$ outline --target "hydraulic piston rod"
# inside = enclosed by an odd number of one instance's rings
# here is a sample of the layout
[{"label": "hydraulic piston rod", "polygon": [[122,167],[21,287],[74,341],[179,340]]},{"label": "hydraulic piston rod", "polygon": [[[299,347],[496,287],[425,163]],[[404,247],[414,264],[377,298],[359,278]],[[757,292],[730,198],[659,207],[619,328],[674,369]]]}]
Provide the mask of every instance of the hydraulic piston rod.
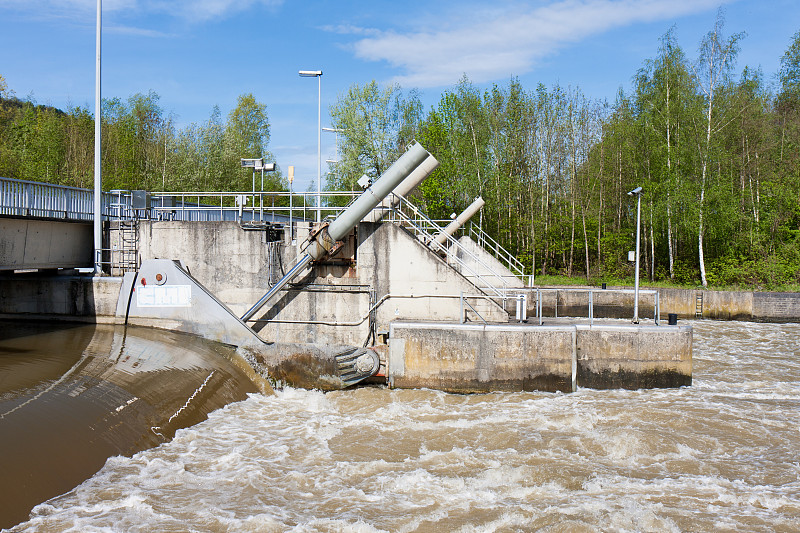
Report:
[{"label": "hydraulic piston rod", "polygon": [[344,237],[401,182],[430,155],[419,143],[415,143],[368,188],[343,212],[327,227],[323,227],[305,242],[302,249],[304,254],[283,278],[276,283],[255,305],[242,316],[242,320],[246,322],[252,318],[259,309],[272,299],[274,295],[293,279],[312,261],[322,258]]},{"label": "hydraulic piston rod", "polygon": [[485,201],[481,197],[477,197],[468,207],[440,232],[434,237],[434,242],[443,247],[449,236],[450,237],[485,205]]},{"label": "hydraulic piston rod", "polygon": [[429,155],[417,168],[394,189],[390,195],[383,199],[381,203],[364,217],[364,222],[380,222],[389,210],[396,206],[399,201],[398,196],[406,197],[413,189],[433,172],[439,166],[439,162],[434,156]]}]

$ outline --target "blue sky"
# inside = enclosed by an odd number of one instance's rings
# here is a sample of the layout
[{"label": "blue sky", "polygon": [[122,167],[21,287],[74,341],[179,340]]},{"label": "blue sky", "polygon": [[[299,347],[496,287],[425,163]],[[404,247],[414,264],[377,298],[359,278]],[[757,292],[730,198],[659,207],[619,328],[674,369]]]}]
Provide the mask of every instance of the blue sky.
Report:
[{"label": "blue sky", "polygon": [[[674,25],[677,38],[689,58],[695,58],[700,40],[713,25],[718,7],[725,9],[727,34],[745,31],[736,68],[761,67],[768,82],[774,79],[781,56],[800,27],[800,2],[793,0],[559,0],[478,2],[471,0],[354,2],[321,0],[103,0],[103,97],[123,97],[155,90],[165,111],[175,113],[178,125],[207,121],[214,105],[219,105],[224,118],[241,94],[251,92],[267,106],[271,124],[270,148],[282,168],[296,165],[295,188],[305,189],[316,182],[316,138],[317,80],[297,76],[298,69],[322,70],[322,126],[330,126],[326,108],[353,83],[399,83],[404,89],[419,88],[427,108],[435,104],[443,91],[453,86],[464,73],[481,88],[517,77],[529,91],[539,83],[579,87],[587,97],[613,100],[619,88],[630,89],[632,77],[645,60],[654,57],[660,37]],[[96,0],[0,0],[0,72],[17,96],[60,107],[85,106],[93,110]],[[332,133],[322,133],[322,159],[335,157],[335,139]]]}]

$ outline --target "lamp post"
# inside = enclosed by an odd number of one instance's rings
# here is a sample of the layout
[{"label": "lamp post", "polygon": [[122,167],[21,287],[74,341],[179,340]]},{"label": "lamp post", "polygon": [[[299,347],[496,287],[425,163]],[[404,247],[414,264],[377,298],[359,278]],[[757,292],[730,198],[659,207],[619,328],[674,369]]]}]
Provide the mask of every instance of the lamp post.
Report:
[{"label": "lamp post", "polygon": [[636,240],[635,261],[635,275],[634,306],[633,324],[639,324],[638,306],[639,300],[639,276],[640,254],[640,210],[642,187],[638,187],[633,190],[626,193],[630,196],[636,196],[637,198]]},{"label": "lamp post", "polygon": [[318,146],[317,200],[317,223],[321,222],[321,82],[322,70],[301,70],[298,74],[302,77],[316,77],[318,80],[318,125],[317,130]]},{"label": "lamp post", "polygon": [[95,101],[95,129],[94,152],[94,187],[93,210],[94,256],[94,269],[95,275],[100,275],[102,271],[102,225],[101,200],[102,196],[101,179],[101,22],[102,0],[97,0],[96,35],[96,68]]}]

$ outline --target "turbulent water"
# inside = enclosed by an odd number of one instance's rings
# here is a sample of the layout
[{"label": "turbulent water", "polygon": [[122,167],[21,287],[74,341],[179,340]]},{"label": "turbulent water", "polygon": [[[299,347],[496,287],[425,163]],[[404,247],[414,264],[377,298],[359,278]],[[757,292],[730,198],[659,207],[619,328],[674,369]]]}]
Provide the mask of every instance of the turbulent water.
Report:
[{"label": "turbulent water", "polygon": [[800,531],[800,325],[694,322],[694,381],[691,387],[675,390],[623,391],[580,390],[572,394],[511,393],[463,396],[424,390],[393,391],[371,387],[334,393],[287,389],[269,397],[256,394],[211,413],[207,421],[177,432],[174,440],[130,457],[112,457],[96,475],[68,493],[35,507],[29,520],[13,531],[495,531]]}]

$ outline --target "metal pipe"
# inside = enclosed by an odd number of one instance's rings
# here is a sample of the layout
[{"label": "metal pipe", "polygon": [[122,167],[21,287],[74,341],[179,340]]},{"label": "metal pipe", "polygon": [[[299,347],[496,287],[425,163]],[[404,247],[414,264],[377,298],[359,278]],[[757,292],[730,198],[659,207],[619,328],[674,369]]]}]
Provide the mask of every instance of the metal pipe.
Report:
[{"label": "metal pipe", "polygon": [[368,222],[377,222],[381,221],[388,211],[395,207],[399,203],[400,197],[406,197],[414,188],[431,174],[439,165],[439,161],[434,156],[429,155],[419,166],[412,171],[410,175],[399,184],[379,205],[365,216],[363,221]]},{"label": "metal pipe", "polygon": [[477,197],[471,204],[434,238],[434,242],[442,247],[449,237],[450,237],[485,205],[485,201],[481,197]]},{"label": "metal pipe", "polygon": [[420,144],[414,143],[373,185],[365,190],[354,203],[329,226],[328,233],[334,241],[341,239],[368,213],[378,205],[401,182],[430,155]]},{"label": "metal pipe", "polygon": [[312,261],[312,257],[308,254],[305,254],[289,271],[285,276],[274,285],[270,289],[255,305],[242,316],[242,321],[245,322],[249,320],[255,313],[281,289]]},{"label": "metal pipe", "polygon": [[324,257],[335,243],[347,235],[365,215],[371,211],[379,203],[404,179],[430,155],[420,144],[414,143],[396,162],[387,169],[373,185],[365,190],[357,199],[326,228],[323,228],[306,242],[303,248],[304,254],[290,271],[269,290],[255,305],[242,316],[242,320],[246,322],[281,289],[299,273],[310,262]]}]

